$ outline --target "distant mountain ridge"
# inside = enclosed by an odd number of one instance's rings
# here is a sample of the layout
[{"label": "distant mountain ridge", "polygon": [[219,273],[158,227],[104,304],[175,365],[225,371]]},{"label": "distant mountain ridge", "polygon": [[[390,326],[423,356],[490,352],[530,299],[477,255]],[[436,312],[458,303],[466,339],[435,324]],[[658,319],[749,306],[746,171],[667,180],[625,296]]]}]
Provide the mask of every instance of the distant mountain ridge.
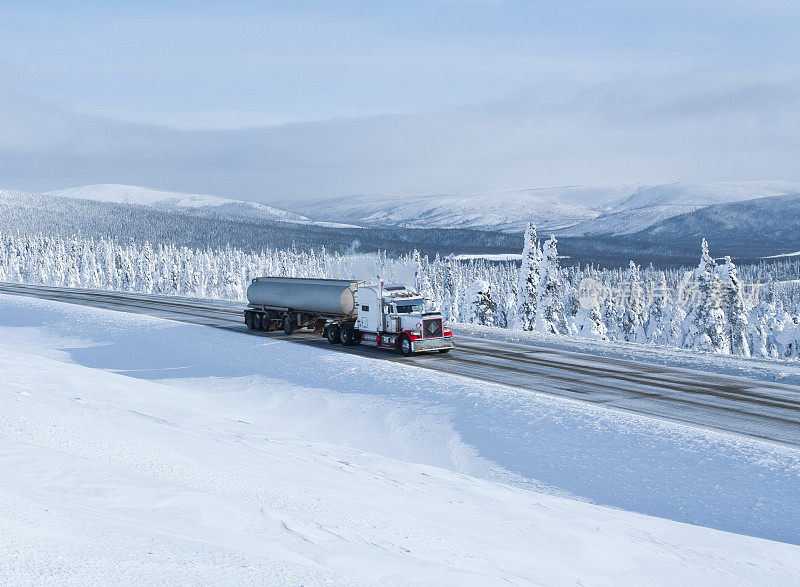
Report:
[{"label": "distant mountain ridge", "polygon": [[763,182],[732,182],[700,184],[678,183],[651,185],[599,187],[575,186],[524,189],[462,194],[439,194],[416,196],[382,195],[355,195],[304,202],[279,202],[283,206],[315,219],[369,225],[387,225],[432,228],[458,227],[518,233],[523,231],[528,222],[534,222],[542,232],[553,232],[564,236],[621,235],[635,233],[670,218],[711,205],[800,193],[800,182],[767,181]]},{"label": "distant mountain ridge", "polygon": [[800,251],[800,193],[790,195],[776,196],[712,205],[664,219],[641,230],[616,235],[600,234],[585,236],[559,234],[559,251],[567,255],[608,265],[618,264],[624,259],[629,258],[641,264],[692,265],[698,257],[702,239],[706,238],[715,257],[732,256],[736,262],[757,262],[767,259],[777,259]]},{"label": "distant mountain ridge", "polygon": [[800,189],[797,194],[769,197],[709,206],[695,211],[670,218],[632,236],[665,243],[679,243],[688,238],[697,241],[704,238],[721,246],[738,249],[746,244],[747,250],[755,254],[770,255],[777,249],[784,249],[781,253],[796,251],[800,248]]},{"label": "distant mountain ridge", "polygon": [[79,234],[85,237],[113,237],[123,241],[132,238],[140,242],[148,241],[152,244],[169,243],[197,248],[230,246],[247,251],[277,249],[307,251],[324,247],[331,253],[382,251],[390,255],[406,254],[415,249],[426,255],[469,254],[498,254],[517,251],[520,237],[504,233],[460,229],[442,230],[383,228],[355,228],[348,226],[285,222],[249,215],[234,215],[223,212],[217,207],[198,206],[173,208],[23,192],[0,188],[0,234],[56,234],[66,237]]},{"label": "distant mountain ridge", "polygon": [[[642,264],[687,265],[695,264],[701,238],[707,238],[716,256],[731,255],[735,260],[751,262],[800,251],[800,182],[766,182],[762,183],[701,185],[677,184],[633,188],[627,192],[620,189],[593,189],[570,186],[545,190],[520,190],[455,196],[371,197],[335,198],[327,209],[330,215],[341,211],[346,217],[330,216],[331,222],[268,205],[219,197],[107,184],[62,190],[42,195],[14,193],[0,190],[0,231],[26,230],[92,234],[115,234],[144,239],[184,241],[194,245],[232,243],[239,247],[318,247],[323,244],[330,250],[371,250],[404,251],[416,248],[427,253],[517,255],[522,242],[516,229],[534,218],[541,237],[556,234],[565,263],[595,263],[604,266],[622,266],[630,259]],[[307,204],[310,211],[320,210],[325,201]],[[570,195],[572,203],[556,201]],[[752,194],[765,193],[767,197],[751,198]],[[477,226],[496,228],[490,232]],[[365,227],[352,226],[355,220]]]},{"label": "distant mountain ridge", "polygon": [[340,223],[315,221],[300,214],[274,207],[261,203],[238,200],[212,195],[183,193],[119,184],[95,184],[46,192],[46,195],[115,203],[146,206],[166,210],[199,209],[252,219],[270,220],[291,223],[338,227],[348,227]]}]

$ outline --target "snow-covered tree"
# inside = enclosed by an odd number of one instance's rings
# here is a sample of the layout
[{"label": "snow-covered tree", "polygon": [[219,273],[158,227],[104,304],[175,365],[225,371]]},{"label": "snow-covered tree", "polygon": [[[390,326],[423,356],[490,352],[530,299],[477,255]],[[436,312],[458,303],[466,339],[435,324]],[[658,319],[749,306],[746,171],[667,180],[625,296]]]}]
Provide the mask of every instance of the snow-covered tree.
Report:
[{"label": "snow-covered tree", "polygon": [[419,293],[427,300],[433,300],[433,289],[427,272],[423,266],[422,258],[419,252],[415,249],[413,252],[413,260],[415,268],[414,289]]},{"label": "snow-covered tree", "polygon": [[[478,318],[469,288],[481,281],[489,284],[493,325],[510,328],[520,327],[519,287],[535,282],[535,296],[528,295],[534,314],[533,328],[573,336],[624,340],[765,357],[797,358],[797,326],[800,322],[799,259],[783,260],[736,268],[728,258],[717,266],[705,245],[699,266],[684,277],[679,270],[629,266],[626,270],[575,266],[560,268],[555,243],[549,240],[542,255],[532,226],[526,237],[525,271],[516,263],[434,256],[433,260],[417,252],[392,258],[384,251],[346,255],[318,250],[281,249],[250,251],[230,246],[194,248],[167,242],[136,241],[51,234],[0,234],[0,280],[178,295],[244,300],[244,290],[255,275],[371,279],[378,273],[387,280],[423,289],[430,287],[430,296],[450,321],[490,322],[486,311]],[[584,304],[582,282],[592,280],[605,294],[594,303]],[[767,283],[754,293],[754,299],[745,298],[743,283]]]},{"label": "snow-covered tree", "polygon": [[640,268],[631,260],[626,275],[626,281],[624,295],[625,304],[621,316],[621,329],[625,341],[629,341],[643,340],[645,336],[643,325],[645,320],[644,290],[641,279]]},{"label": "snow-covered tree", "polygon": [[539,268],[542,254],[540,250],[535,225],[530,222],[525,233],[521,264],[518,276],[515,294],[517,310],[517,319],[516,324],[518,328],[529,331],[535,329],[540,275]]},{"label": "snow-covered tree", "polygon": [[542,259],[539,269],[540,277],[537,289],[536,324],[536,329],[553,334],[568,334],[568,328],[563,306],[564,292],[564,285],[559,264],[556,238],[552,235],[544,245]]},{"label": "snow-covered tree", "polygon": [[603,291],[600,283],[592,277],[584,279],[580,282],[579,291],[575,292],[572,296],[578,306],[569,319],[569,330],[572,336],[607,340],[607,330],[600,307]]},{"label": "snow-covered tree", "polygon": [[688,277],[691,304],[684,323],[683,347],[710,352],[730,353],[730,347],[726,338],[725,314],[720,307],[720,292],[719,281],[715,261],[710,255],[707,241],[703,239],[702,244],[701,259],[698,266]]},{"label": "snow-covered tree", "polygon": [[468,285],[463,296],[464,301],[462,305],[462,310],[464,314],[464,321],[470,323],[488,326],[494,326],[496,317],[497,305],[494,296],[493,288],[488,281],[478,280]]},{"label": "snow-covered tree", "polygon": [[748,327],[748,318],[746,313],[736,266],[732,262],[730,257],[726,255],[724,264],[717,268],[718,277],[720,284],[721,304],[725,317],[725,343],[733,354],[750,356],[750,349],[747,335]]}]

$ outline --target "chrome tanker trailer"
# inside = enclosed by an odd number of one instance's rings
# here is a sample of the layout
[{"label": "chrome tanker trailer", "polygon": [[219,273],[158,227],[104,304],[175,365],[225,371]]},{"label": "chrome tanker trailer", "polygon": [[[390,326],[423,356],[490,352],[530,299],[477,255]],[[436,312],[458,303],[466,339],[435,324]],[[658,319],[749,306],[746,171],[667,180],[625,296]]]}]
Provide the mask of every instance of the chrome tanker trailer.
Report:
[{"label": "chrome tanker trailer", "polygon": [[421,351],[447,352],[453,347],[452,332],[444,325],[441,313],[425,311],[424,300],[421,295],[400,285],[384,285],[368,286],[362,281],[271,277],[260,277],[253,280],[247,291],[249,306],[244,313],[245,323],[250,330],[271,330],[282,328],[286,335],[291,335],[297,328],[310,328],[321,333],[330,343],[347,345],[368,344],[381,348],[394,349],[408,356]]}]

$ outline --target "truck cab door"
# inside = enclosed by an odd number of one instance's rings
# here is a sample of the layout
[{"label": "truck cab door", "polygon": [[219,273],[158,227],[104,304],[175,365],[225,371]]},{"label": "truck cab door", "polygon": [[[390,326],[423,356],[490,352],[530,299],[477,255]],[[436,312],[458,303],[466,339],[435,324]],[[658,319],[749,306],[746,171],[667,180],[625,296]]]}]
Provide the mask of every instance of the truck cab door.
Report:
[{"label": "truck cab door", "polygon": [[378,332],[380,329],[380,309],[379,302],[375,300],[369,301],[360,302],[358,314],[357,328],[363,332]]}]

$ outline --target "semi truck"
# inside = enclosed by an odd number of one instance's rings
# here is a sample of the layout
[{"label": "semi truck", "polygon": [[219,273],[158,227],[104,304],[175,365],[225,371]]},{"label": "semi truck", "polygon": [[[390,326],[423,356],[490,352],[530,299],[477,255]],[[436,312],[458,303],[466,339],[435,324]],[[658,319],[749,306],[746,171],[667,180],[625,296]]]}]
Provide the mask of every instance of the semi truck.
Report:
[{"label": "semi truck", "polygon": [[452,331],[444,324],[442,316],[438,311],[426,311],[424,298],[418,293],[401,285],[366,285],[364,281],[273,277],[256,277],[247,288],[248,308],[243,312],[247,329],[268,331],[282,328],[286,336],[298,329],[312,329],[320,333],[332,344],[355,345],[366,344],[381,348],[395,350],[407,356],[426,351],[446,353],[453,348]]}]

